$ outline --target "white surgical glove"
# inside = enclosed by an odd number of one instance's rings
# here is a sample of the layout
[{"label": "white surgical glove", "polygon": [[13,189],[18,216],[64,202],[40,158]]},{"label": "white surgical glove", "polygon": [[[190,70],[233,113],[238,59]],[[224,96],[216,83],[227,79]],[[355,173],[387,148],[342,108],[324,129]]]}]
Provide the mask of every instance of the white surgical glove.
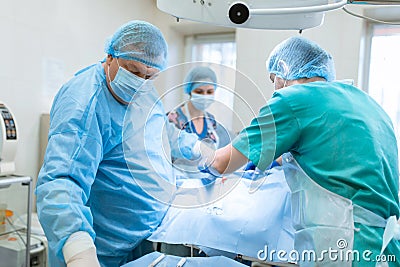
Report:
[{"label": "white surgical glove", "polygon": [[67,240],[62,250],[67,267],[100,267],[99,261],[98,261],[96,253],[96,249],[92,239],[88,233],[83,231],[79,231],[71,235]]}]

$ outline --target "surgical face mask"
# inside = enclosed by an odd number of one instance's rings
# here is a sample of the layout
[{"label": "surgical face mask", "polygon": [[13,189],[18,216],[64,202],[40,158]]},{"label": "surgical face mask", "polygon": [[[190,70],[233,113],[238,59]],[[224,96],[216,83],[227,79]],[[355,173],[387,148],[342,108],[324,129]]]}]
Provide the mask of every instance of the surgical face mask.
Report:
[{"label": "surgical face mask", "polygon": [[118,71],[112,82],[108,70],[109,81],[110,79],[110,85],[115,94],[126,103],[129,103],[134,95],[137,91],[143,84],[146,80],[132,73],[120,66],[119,67]]},{"label": "surgical face mask", "polygon": [[205,111],[214,101],[214,95],[204,95],[192,93],[191,96],[191,101],[194,107],[198,110]]}]

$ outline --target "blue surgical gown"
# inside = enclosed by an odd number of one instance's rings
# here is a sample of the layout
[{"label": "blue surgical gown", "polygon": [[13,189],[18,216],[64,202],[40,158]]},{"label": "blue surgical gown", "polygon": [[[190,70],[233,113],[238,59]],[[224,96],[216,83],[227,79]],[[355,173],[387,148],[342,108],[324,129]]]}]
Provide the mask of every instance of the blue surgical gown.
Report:
[{"label": "blue surgical gown", "polygon": [[[233,142],[233,146],[263,170],[270,164],[272,160],[286,152],[291,152],[306,174],[323,187],[335,193],[353,201],[353,203],[372,211],[385,219],[395,215],[399,218],[399,183],[397,143],[392,124],[389,117],[383,110],[372,98],[362,91],[350,85],[338,82],[314,82],[305,84],[297,85],[284,88],[275,92],[267,105],[262,108],[258,117],[253,120],[250,126],[246,127]],[[360,252],[369,250],[373,252],[372,256],[378,256],[381,249],[383,229],[356,224],[361,230],[355,232],[354,248]],[[398,264],[400,260],[400,242],[392,241],[386,251],[388,255],[396,255]],[[355,262],[354,266],[374,266],[375,262]]]},{"label": "blue surgical gown", "polygon": [[[72,233],[79,231],[87,231],[95,241],[98,256],[123,258],[143,240],[148,237],[160,223],[168,208],[168,204],[161,203],[135,183],[125,161],[122,141],[124,117],[128,107],[117,102],[107,89],[104,69],[100,62],[79,72],[61,88],[55,98],[50,114],[50,125],[47,148],[43,165],[40,171],[36,188],[38,216],[49,243],[50,266],[65,266],[61,248]],[[171,140],[171,144],[178,142],[181,150],[190,152],[198,137],[192,135],[180,136],[177,140]],[[141,131],[133,125],[132,131]],[[104,266],[111,266],[104,262],[100,262]],[[140,167],[140,157],[136,162]],[[171,175],[164,172],[165,176]]]}]

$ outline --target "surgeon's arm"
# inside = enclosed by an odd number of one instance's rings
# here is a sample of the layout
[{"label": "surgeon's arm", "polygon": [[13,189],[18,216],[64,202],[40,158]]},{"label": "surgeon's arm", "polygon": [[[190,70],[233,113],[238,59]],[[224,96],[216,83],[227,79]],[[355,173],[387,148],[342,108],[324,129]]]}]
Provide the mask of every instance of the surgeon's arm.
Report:
[{"label": "surgeon's arm", "polygon": [[62,249],[65,261],[68,267],[100,267],[100,265],[97,258],[96,249],[92,239],[87,232],[80,231],[76,232],[69,237]]},{"label": "surgeon's arm", "polygon": [[226,174],[234,172],[248,162],[248,159],[238,150],[231,145],[233,144],[228,144],[228,145],[224,147],[217,150],[216,149],[214,160],[213,158],[212,166],[215,169],[221,174]]},{"label": "surgeon's arm", "polygon": [[275,161],[280,165],[282,166],[282,156],[279,156]]},{"label": "surgeon's arm", "polygon": [[[44,163],[39,174],[36,188],[38,217],[46,235],[49,245],[50,262],[54,265],[61,266],[65,260],[62,250],[68,238],[76,232],[85,232],[92,243],[96,235],[93,228],[93,218],[90,208],[86,205],[102,155],[101,133],[93,129],[89,134],[82,135],[86,128],[99,129],[95,114],[83,114],[84,110],[75,100],[67,95],[56,99],[52,109],[48,143],[45,156]],[[70,253],[72,259],[76,253]],[[82,121],[82,117],[89,118]],[[67,118],[66,114],[71,114]]]}]

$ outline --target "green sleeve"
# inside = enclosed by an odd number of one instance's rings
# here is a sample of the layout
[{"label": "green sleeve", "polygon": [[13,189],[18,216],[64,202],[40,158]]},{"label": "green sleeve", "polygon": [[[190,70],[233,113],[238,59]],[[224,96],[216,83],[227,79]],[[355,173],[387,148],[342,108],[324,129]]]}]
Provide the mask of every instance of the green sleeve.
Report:
[{"label": "green sleeve", "polygon": [[299,124],[290,106],[280,94],[276,92],[263,108],[262,107],[258,116],[252,120],[251,124],[242,130],[238,136],[232,142],[233,146],[241,152],[246,157],[256,165],[259,169],[264,170],[270,165],[272,161],[284,153],[291,151],[296,149],[296,145],[300,134]]}]

